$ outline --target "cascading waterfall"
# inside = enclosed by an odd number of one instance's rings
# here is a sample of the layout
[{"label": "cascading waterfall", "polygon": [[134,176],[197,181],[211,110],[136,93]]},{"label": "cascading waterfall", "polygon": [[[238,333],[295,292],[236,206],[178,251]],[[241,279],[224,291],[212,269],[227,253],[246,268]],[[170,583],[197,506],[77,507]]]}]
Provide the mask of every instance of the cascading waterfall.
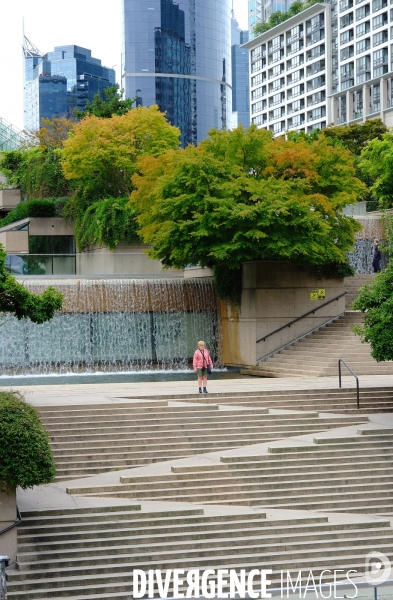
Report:
[{"label": "cascading waterfall", "polygon": [[[355,270],[355,274],[369,274],[373,273],[372,263],[373,255],[373,241],[376,237],[381,242],[384,237],[383,227],[380,219],[380,215],[376,215],[356,216],[354,217],[363,227],[361,231],[356,234],[355,247],[354,252],[348,252],[348,261]],[[386,267],[388,260],[388,256],[382,253],[381,268]]]},{"label": "cascading waterfall", "polygon": [[34,324],[28,319],[19,321],[13,317],[5,316],[0,332],[0,366],[3,374],[34,374],[131,371],[155,369],[185,369],[192,356],[198,340],[204,339],[213,356],[217,359],[219,352],[219,330],[218,302],[211,280],[203,279],[186,280],[176,279],[56,279],[50,280],[30,280],[24,283],[31,292],[40,293],[51,284],[64,294],[64,304],[62,310],[50,321],[41,325]]}]

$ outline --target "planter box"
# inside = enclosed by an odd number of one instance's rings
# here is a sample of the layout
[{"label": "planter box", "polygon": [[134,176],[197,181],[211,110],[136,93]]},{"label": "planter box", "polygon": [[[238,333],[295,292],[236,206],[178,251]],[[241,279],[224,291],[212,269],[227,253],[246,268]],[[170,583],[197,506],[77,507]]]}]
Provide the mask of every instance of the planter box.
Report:
[{"label": "planter box", "polygon": [[[0,531],[15,523],[17,519],[16,502],[16,490],[12,487],[8,493],[0,491]],[[0,536],[0,555],[8,555],[10,558],[10,563],[15,562],[17,550],[17,529],[15,526],[14,528]],[[5,487],[0,484],[0,488]]]}]

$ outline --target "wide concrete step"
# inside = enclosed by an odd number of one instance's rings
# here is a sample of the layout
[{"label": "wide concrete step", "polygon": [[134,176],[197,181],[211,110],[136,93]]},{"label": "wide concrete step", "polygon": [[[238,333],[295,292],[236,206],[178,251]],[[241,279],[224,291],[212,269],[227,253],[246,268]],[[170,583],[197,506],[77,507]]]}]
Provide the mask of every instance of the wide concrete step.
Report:
[{"label": "wide concrete step", "polygon": [[[137,540],[152,540],[152,535],[156,544],[161,538],[169,543],[177,540],[206,539],[213,537],[247,536],[251,537],[258,536],[269,537],[282,536],[306,538],[311,535],[310,540],[318,533],[322,536],[336,535],[337,531],[343,531],[344,524],[329,523],[327,517],[317,517],[285,519],[274,522],[267,519],[265,513],[256,512],[251,515],[246,514],[244,519],[239,514],[234,518],[219,520],[194,520],[190,522],[168,523],[164,520],[152,519],[151,523],[107,521],[97,520],[91,523],[80,525],[70,523],[58,525],[54,523],[49,527],[44,525],[28,527],[23,533],[18,535],[18,556],[27,552],[36,552],[36,543],[70,541],[93,540],[99,538],[114,538],[127,537],[137,544]],[[386,527],[386,521],[376,521],[376,524],[371,522],[360,523],[345,523],[345,529],[350,532],[354,531],[354,536],[359,531],[371,530]],[[94,551],[94,543],[90,547]],[[82,548],[86,551],[87,547]]]},{"label": "wide concrete step", "polygon": [[[9,584],[9,597],[17,597],[18,593],[28,590],[29,598],[66,597],[72,597],[75,592],[90,594],[108,592],[121,589],[130,593],[130,572],[134,561],[120,565],[116,565],[116,571],[112,575],[107,573],[97,573],[85,576],[80,575],[46,578]],[[364,570],[364,556],[367,548],[361,549],[352,549],[350,555],[340,551],[334,555],[330,550],[326,550],[326,555],[313,557],[308,553],[298,552],[295,559],[280,560],[279,554],[272,553],[270,561],[262,554],[245,554],[241,556],[230,554],[214,558],[214,567],[219,568],[231,568],[237,571],[244,569],[249,572],[252,568],[260,569],[261,562],[266,569],[273,569],[277,574],[281,570],[296,571],[309,569],[310,560],[312,560],[314,576],[320,574],[324,569],[338,565],[345,570],[356,569],[361,572],[362,565]],[[144,563],[142,562],[134,563],[144,570],[153,569],[167,569],[178,568],[187,570],[191,568],[199,568],[204,569],[211,568],[211,561],[210,557],[190,558],[185,559],[170,557],[166,561],[155,560],[153,555],[150,560]],[[391,550],[387,544],[375,546],[375,550],[385,553],[388,557],[393,558]],[[277,584],[279,579],[276,574]]]},{"label": "wide concrete step", "polygon": [[[215,540],[226,538],[232,538],[235,542],[238,537],[245,537],[260,540],[264,544],[288,541],[306,541],[310,543],[316,540],[326,540],[335,539],[343,536],[345,530],[347,537],[364,539],[373,536],[378,537],[391,536],[392,530],[386,528],[386,521],[362,524],[357,523],[347,524],[331,524],[306,521],[300,525],[282,524],[274,526],[271,522],[265,523],[263,517],[260,521],[256,519],[246,521],[226,522],[221,524],[215,523],[211,531],[206,523],[204,528],[200,527],[189,528],[185,531],[160,527],[156,530],[152,528],[135,530],[132,526],[119,528],[116,522],[109,522],[105,525],[98,522],[88,528],[55,531],[46,533],[41,530],[32,529],[28,535],[24,535],[18,542],[18,563],[25,562],[30,558],[38,556],[36,544],[63,540],[77,542],[77,541],[113,538],[127,538],[130,544],[152,544],[152,534],[154,538],[154,543],[164,545],[168,544],[173,545],[180,541],[185,542],[192,540],[211,540],[213,532]],[[103,542],[99,548],[93,544],[82,548],[77,546],[75,551],[86,557],[92,555],[96,552],[105,556],[106,546]],[[52,559],[63,559],[67,556],[73,556],[73,550],[69,550],[65,553],[56,551],[45,546],[44,552],[49,553]],[[123,552],[127,552],[127,546],[117,546]]]},{"label": "wide concrete step", "polygon": [[[310,480],[306,479],[301,480],[286,480],[279,482],[263,482],[263,490],[261,481],[228,481],[225,485],[222,481],[209,484],[207,489],[200,485],[198,481],[188,485],[161,485],[145,487],[129,484],[108,486],[97,489],[93,487],[89,490],[78,492],[84,495],[111,496],[132,497],[141,500],[158,500],[173,499],[181,501],[187,501],[192,497],[204,502],[207,498],[226,496],[235,497],[258,497],[261,504],[269,503],[272,494],[280,492],[282,497],[297,496],[305,490],[311,491],[322,490],[334,485],[336,492],[348,495],[363,490],[367,491],[373,488],[381,494],[391,491],[393,492],[393,485],[391,475],[364,477],[332,478],[328,480],[323,478]],[[72,494],[77,495],[77,490]]]},{"label": "wide concrete step", "polygon": [[[275,556],[279,552],[293,553],[310,551],[310,540],[301,541],[295,540],[286,543],[285,539],[235,538],[230,537],[217,540],[194,540],[190,543],[186,541],[163,545],[151,544],[129,545],[118,548],[112,545],[107,547],[107,557],[112,563],[130,561],[138,562],[151,559],[152,553],[157,561],[166,560],[169,555],[179,554],[186,559],[194,556],[203,557],[211,550],[213,560],[218,556],[231,552],[239,556],[252,552],[261,553],[261,545],[271,545],[270,553],[265,546],[263,554],[265,560],[272,560],[271,552],[273,548]],[[84,556],[82,552],[64,552],[62,557],[60,553],[58,558],[52,557],[50,552],[37,554],[18,555],[18,565],[25,581],[30,580],[64,575],[65,569],[74,568],[80,571],[83,566],[83,575],[87,575],[105,572],[112,573],[118,566],[114,568],[113,564],[106,566],[104,561],[105,551],[103,547],[102,552],[90,557]],[[393,532],[386,531],[384,538],[379,535],[366,535],[363,529],[364,538],[349,535],[345,539],[338,537],[327,540],[313,540],[314,556],[325,555],[326,543],[334,543],[334,552],[343,555],[351,555],[354,550],[375,544],[379,546],[383,543],[392,550],[391,541],[388,534]],[[95,563],[101,558],[101,566]],[[109,540],[103,539],[103,543],[107,544]]]}]

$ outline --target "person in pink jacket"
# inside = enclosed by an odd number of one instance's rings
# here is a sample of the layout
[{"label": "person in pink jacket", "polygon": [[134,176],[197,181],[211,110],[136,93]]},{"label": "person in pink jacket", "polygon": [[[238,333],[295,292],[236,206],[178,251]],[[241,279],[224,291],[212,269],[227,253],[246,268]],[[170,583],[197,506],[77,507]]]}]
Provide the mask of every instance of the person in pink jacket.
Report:
[{"label": "person in pink jacket", "polygon": [[195,351],[193,359],[193,366],[194,370],[198,375],[198,381],[199,393],[202,393],[202,387],[203,389],[203,393],[208,393],[207,388],[207,381],[208,365],[212,370],[213,364],[209,352],[205,347],[204,341],[199,341],[197,345],[198,345],[198,349]]}]

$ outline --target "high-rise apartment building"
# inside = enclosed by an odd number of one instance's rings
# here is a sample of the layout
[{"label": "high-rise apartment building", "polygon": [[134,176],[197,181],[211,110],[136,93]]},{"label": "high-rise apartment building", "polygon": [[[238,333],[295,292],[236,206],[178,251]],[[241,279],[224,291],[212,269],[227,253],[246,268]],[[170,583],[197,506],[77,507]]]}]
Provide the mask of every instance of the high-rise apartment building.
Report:
[{"label": "high-rise apartment building", "polygon": [[339,124],[364,121],[371,118],[380,117],[389,127],[393,125],[393,44],[388,41],[392,36],[391,23],[393,15],[387,4],[387,0],[334,0],[331,4],[323,3],[314,5],[261,35],[246,44],[250,54],[251,121],[261,127],[269,128],[276,136],[290,130],[299,130],[310,132],[317,128],[321,129],[330,123]]},{"label": "high-rise apartment building", "polygon": [[232,77],[232,129],[241,124],[246,128],[250,125],[250,108],[249,85],[249,51],[241,46],[248,41],[248,31],[244,31],[240,29],[238,23],[233,13],[232,18]]},{"label": "high-rise apartment building", "polygon": [[105,88],[115,84],[115,70],[101,66],[101,60],[91,57],[91,51],[85,48],[73,45],[55,47],[54,51],[44,55],[25,38],[23,47],[24,53],[24,125],[26,130],[33,131],[39,129],[42,119],[70,115],[75,107],[79,110],[85,109],[87,101],[91,102],[97,91],[102,93]]},{"label": "high-rise apartment building", "polygon": [[230,0],[180,0],[176,3],[171,0],[123,0],[122,84],[127,98],[136,98],[137,104],[147,106],[157,104],[161,111],[165,111],[170,122],[180,128],[182,145],[199,143],[211,128],[225,129],[230,127],[232,114],[231,71],[231,13]]}]

